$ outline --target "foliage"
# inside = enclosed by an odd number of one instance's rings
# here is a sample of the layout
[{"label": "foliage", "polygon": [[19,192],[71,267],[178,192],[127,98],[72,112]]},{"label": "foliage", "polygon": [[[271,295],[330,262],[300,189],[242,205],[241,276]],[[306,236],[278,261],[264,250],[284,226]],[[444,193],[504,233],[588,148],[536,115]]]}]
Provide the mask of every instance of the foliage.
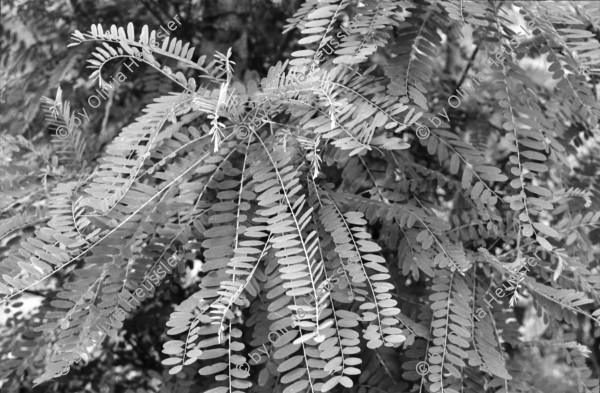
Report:
[{"label": "foliage", "polygon": [[[32,2],[10,2],[1,10],[9,22],[2,33],[8,49],[2,57],[8,96],[15,97],[20,82],[26,87],[3,109],[0,169],[0,292],[9,320],[0,330],[0,381],[3,391],[154,392],[465,392],[537,392],[545,389],[538,375],[523,365],[544,353],[569,370],[557,390],[599,393],[600,329],[600,190],[597,155],[600,138],[600,6],[595,2],[484,2],[449,0],[307,0],[296,8],[275,2],[222,2],[227,13],[287,17],[284,39],[273,58],[247,48],[254,26],[246,26],[234,47],[205,52],[209,38],[195,36],[195,18],[211,18],[212,6],[179,0],[167,5],[141,0],[130,11],[146,11],[165,25],[173,15],[181,15],[181,31],[165,38],[145,13],[132,23],[119,19],[117,2],[98,6],[83,17],[81,3],[61,1],[44,11]],[[59,65],[41,84],[34,52],[73,27],[70,43]],[[47,17],[62,12],[47,43],[32,43],[30,38],[49,28]],[[24,15],[31,15],[33,30],[19,30]],[[85,33],[70,25],[74,20],[92,25]],[[498,291],[509,277],[518,280],[504,294]],[[91,103],[94,94],[104,98],[101,109]],[[262,55],[270,66],[252,66]]]}]

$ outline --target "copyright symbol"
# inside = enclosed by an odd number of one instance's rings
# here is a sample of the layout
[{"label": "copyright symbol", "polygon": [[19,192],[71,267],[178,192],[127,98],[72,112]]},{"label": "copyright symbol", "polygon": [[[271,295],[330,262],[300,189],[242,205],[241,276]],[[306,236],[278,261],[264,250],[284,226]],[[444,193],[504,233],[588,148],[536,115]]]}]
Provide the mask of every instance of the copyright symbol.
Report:
[{"label": "copyright symbol", "polygon": [[[249,371],[250,367],[247,362],[244,362],[244,363],[240,365],[236,365],[236,368],[242,371],[245,375],[249,375]],[[244,368],[244,366],[245,365],[248,367]]]},{"label": "copyright symbol", "polygon": [[416,134],[419,139],[426,139],[428,138],[430,134],[430,130],[427,126],[417,123],[418,127],[416,131]]},{"label": "copyright symbol", "polygon": [[245,139],[249,137],[251,132],[249,128],[247,126],[243,125],[237,127],[236,133],[240,138]]},{"label": "copyright symbol", "polygon": [[69,131],[66,127],[62,126],[61,126],[57,128],[56,132],[56,136],[61,139],[67,139],[69,136]]},{"label": "copyright symbol", "polygon": [[419,375],[423,376],[427,374],[429,371],[429,366],[427,362],[421,361],[416,366],[416,371]]}]

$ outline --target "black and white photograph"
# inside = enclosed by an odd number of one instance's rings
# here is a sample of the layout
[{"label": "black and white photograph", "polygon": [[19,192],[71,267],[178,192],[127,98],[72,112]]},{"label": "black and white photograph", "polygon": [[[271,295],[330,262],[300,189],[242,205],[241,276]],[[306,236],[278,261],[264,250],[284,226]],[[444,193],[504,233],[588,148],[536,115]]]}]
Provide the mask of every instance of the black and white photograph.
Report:
[{"label": "black and white photograph", "polygon": [[600,393],[600,1],[497,0],[1,0],[0,5],[0,393]]}]

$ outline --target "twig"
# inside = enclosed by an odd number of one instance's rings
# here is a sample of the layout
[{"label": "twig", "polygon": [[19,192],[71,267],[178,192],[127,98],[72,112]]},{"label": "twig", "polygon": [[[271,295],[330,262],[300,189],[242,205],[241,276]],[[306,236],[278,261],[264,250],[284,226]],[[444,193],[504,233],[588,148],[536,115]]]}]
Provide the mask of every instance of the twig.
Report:
[{"label": "twig", "polygon": [[459,81],[454,90],[455,94],[461,86],[465,79],[467,74],[470,69],[475,58],[479,50],[479,46],[476,46],[463,73]]},{"label": "twig", "polygon": [[[105,113],[102,121],[100,135],[104,135],[105,133],[108,121],[108,118],[110,114],[110,109],[111,109],[116,91],[114,88],[110,93],[108,99],[107,104],[105,108]],[[125,63],[120,63],[119,67],[116,72],[115,75],[119,73],[121,69],[121,65]]]},{"label": "twig", "polygon": [[39,292],[40,291],[30,290],[25,290],[24,293],[26,293],[37,296],[42,297],[48,299],[49,299],[46,295]]}]

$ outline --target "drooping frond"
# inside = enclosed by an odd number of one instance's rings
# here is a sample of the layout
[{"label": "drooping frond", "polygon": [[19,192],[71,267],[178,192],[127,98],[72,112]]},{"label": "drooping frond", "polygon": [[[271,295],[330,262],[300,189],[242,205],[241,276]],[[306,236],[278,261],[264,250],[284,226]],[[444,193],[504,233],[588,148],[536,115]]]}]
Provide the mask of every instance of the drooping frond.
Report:
[{"label": "drooping frond", "polygon": [[11,255],[3,261],[2,273],[3,282],[0,282],[0,292],[6,295],[10,295],[17,291],[27,288],[33,285],[44,277],[51,275],[54,271],[70,261],[73,256],[77,255],[82,248],[94,242],[99,236],[100,229],[87,233],[83,232],[90,222],[87,218],[81,216],[83,210],[75,208],[72,196],[77,184],[73,183],[60,184],[52,191],[53,195],[48,213],[52,216],[46,227],[39,230],[36,237],[31,237],[21,243],[20,255]]},{"label": "drooping frond", "polygon": [[[536,1],[536,6],[539,7],[541,16],[538,20],[554,35],[554,39],[563,46],[576,53],[579,60],[578,64],[584,67],[591,68],[591,72],[600,73],[600,43],[593,32],[587,29],[583,21],[568,13],[564,10],[565,5],[561,4]],[[567,26],[556,29],[555,25]],[[572,7],[572,4],[568,4],[567,7]],[[587,3],[587,6],[593,10]]]},{"label": "drooping frond", "polygon": [[[380,47],[384,47],[387,44],[390,37],[390,30],[399,23],[391,17],[396,11],[397,4],[391,1],[383,0],[370,0],[364,2],[363,6],[356,9],[355,14],[346,29],[342,30],[343,37],[340,42],[336,42],[335,37],[331,42],[340,48],[335,51],[336,56],[333,61],[334,64],[345,64],[350,65],[359,64],[363,62]],[[341,37],[339,32],[336,37]]]},{"label": "drooping frond", "polygon": [[522,223],[519,236],[532,237],[545,249],[552,250],[553,246],[545,237],[560,237],[559,233],[542,222],[539,217],[544,216],[544,211],[550,210],[554,207],[548,200],[550,192],[540,181],[542,174],[548,170],[548,166],[544,163],[547,159],[542,127],[521,101],[523,96],[515,96],[509,92],[508,71],[518,79],[524,79],[524,73],[518,66],[509,62],[501,68],[499,72],[498,91],[496,95],[500,100],[501,107],[505,108],[503,115],[502,128],[507,132],[505,136],[506,140],[510,145],[511,154],[510,158],[511,168],[510,172],[514,177],[509,184],[512,189],[516,189],[518,193],[504,197],[504,201],[510,204],[510,208],[515,211]]},{"label": "drooping frond", "polygon": [[[55,133],[52,140],[61,161],[69,165],[73,162],[77,164],[82,164],[86,148],[86,144],[80,128],[75,124],[77,119],[81,124],[81,120],[75,113],[71,113],[70,106],[70,102],[62,100],[62,89],[58,87],[55,100],[44,97],[41,99],[48,123],[52,126]],[[87,114],[84,108],[83,111]]]},{"label": "drooping frond", "polygon": [[446,390],[448,376],[461,379],[460,368],[466,366],[465,360],[469,357],[466,351],[470,348],[471,332],[473,324],[470,315],[470,302],[471,290],[462,277],[454,272],[448,274],[443,271],[437,271],[431,288],[434,292],[429,298],[434,319],[431,325],[432,329],[433,341],[427,352],[432,356],[437,356],[439,361],[431,361],[432,365],[429,370],[428,379],[432,384],[431,391]]},{"label": "drooping frond", "polygon": [[489,9],[488,3],[471,0],[443,0],[439,2],[444,8],[450,18],[456,21],[477,26],[487,26],[488,24],[487,20]]},{"label": "drooping frond", "polygon": [[332,199],[323,199],[324,205],[321,209],[321,214],[320,218],[326,231],[330,233],[336,246],[336,250],[342,261],[343,268],[351,278],[350,289],[352,293],[351,297],[362,303],[361,309],[370,311],[364,311],[361,320],[365,322],[371,322],[363,334],[369,348],[377,348],[383,345],[390,346],[401,343],[405,340],[400,329],[393,326],[399,323],[393,318],[385,318],[395,316],[401,311],[395,307],[397,303],[388,292],[392,288],[385,280],[389,277],[388,270],[382,263],[386,261],[378,255],[372,253],[382,250],[379,246],[370,240],[370,236],[363,226],[368,223],[360,212],[342,212]]},{"label": "drooping frond", "polygon": [[[303,9],[299,10],[295,17],[297,18],[301,17],[307,20],[301,26],[301,33],[307,36],[297,42],[301,45],[305,45],[313,43],[318,43],[317,50],[306,49],[291,53],[295,58],[289,63],[294,66],[306,66],[311,67],[311,63],[318,65],[319,61],[318,56],[323,47],[334,37],[328,35],[333,30],[333,26],[340,14],[350,3],[348,0],[328,0],[323,2],[317,2],[309,1]],[[286,28],[288,30],[298,25],[292,18]]]},{"label": "drooping frond", "polygon": [[572,289],[557,289],[535,282],[528,277],[525,282],[528,288],[533,292],[535,301],[546,310],[552,310],[546,314],[546,317],[551,316],[557,320],[564,320],[577,326],[579,322],[575,314],[581,314],[585,316],[595,323],[600,323],[600,310],[596,309],[595,311],[587,312],[581,309],[581,306],[588,304],[594,304],[593,300],[588,298],[585,293]]},{"label": "drooping frond", "polygon": [[490,374],[506,380],[510,380],[513,378],[506,369],[506,360],[504,352],[501,345],[499,333],[493,317],[492,307],[495,303],[490,302],[488,304],[486,299],[503,293],[503,291],[487,294],[482,288],[477,286],[477,281],[473,280],[474,287],[472,291],[472,306],[471,311],[472,317],[472,324],[470,332],[472,349],[468,351],[469,365],[475,367],[479,367],[479,369]]},{"label": "drooping frond", "polygon": [[46,220],[50,218],[46,214],[46,213],[38,208],[32,212],[28,212],[18,213],[9,218],[4,219],[0,220],[0,240],[4,238],[10,234],[10,233],[26,227],[34,225],[38,223]]},{"label": "drooping frond", "polygon": [[582,351],[581,348],[574,348],[572,349],[565,349],[567,361],[569,365],[573,368],[575,374],[578,387],[578,390],[587,393],[596,393],[600,392],[600,382],[598,378],[592,377],[592,372],[586,364],[586,357],[589,357],[589,353]]},{"label": "drooping frond", "polygon": [[416,105],[424,110],[428,110],[426,82],[433,76],[434,67],[433,60],[441,41],[439,34],[436,29],[439,24],[435,22],[438,17],[437,5],[435,1],[418,0],[414,2],[416,7],[406,8],[412,15],[399,25],[400,40],[392,48],[392,57],[384,70],[391,81],[388,87],[388,95],[410,98]]},{"label": "drooping frond", "polygon": [[181,94],[175,94],[163,97],[157,102],[147,105],[146,114],[137,119],[137,121],[123,129],[117,138],[107,147],[105,155],[101,158],[99,167],[94,175],[93,182],[84,190],[88,196],[79,201],[79,206],[90,206],[97,212],[105,214],[111,210],[120,201],[137,179],[151,152],[166,135],[162,129],[168,120],[174,118],[177,113],[184,110],[190,101]]},{"label": "drooping frond", "polygon": [[358,210],[363,212],[367,218],[373,221],[378,219],[393,220],[402,228],[412,228],[417,223],[423,228],[418,233],[416,240],[424,250],[430,249],[433,245],[436,252],[434,263],[442,268],[450,266],[452,270],[456,270],[463,272],[469,269],[470,264],[465,255],[464,251],[461,247],[454,245],[448,245],[440,236],[443,230],[449,229],[448,224],[439,218],[430,215],[422,209],[409,204],[390,204],[346,194],[336,193],[333,196],[341,201],[352,201],[357,203]]}]

